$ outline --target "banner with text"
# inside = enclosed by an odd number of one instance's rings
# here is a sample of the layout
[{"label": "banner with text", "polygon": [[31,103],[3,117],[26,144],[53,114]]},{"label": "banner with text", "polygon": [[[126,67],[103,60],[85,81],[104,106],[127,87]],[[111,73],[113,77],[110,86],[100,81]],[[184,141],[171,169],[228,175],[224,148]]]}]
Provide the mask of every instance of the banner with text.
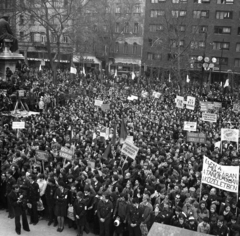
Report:
[{"label": "banner with text", "polygon": [[188,131],[196,131],[197,125],[197,123],[195,122],[190,122],[184,121],[184,126],[183,130]]},{"label": "banner with text", "polygon": [[62,157],[68,160],[72,160],[73,154],[74,154],[73,151],[68,148],[64,147],[61,147],[61,149],[59,153],[60,157]]},{"label": "banner with text", "polygon": [[205,143],[206,141],[206,134],[202,133],[194,133],[188,132],[187,135],[187,140],[188,142],[201,143]]},{"label": "banner with text", "polygon": [[209,159],[208,157],[204,156],[203,161],[202,179],[202,183],[204,183],[215,187],[226,191],[238,193],[239,175],[239,166],[223,166],[216,163]]},{"label": "banner with text", "polygon": [[184,107],[184,97],[180,96],[177,96],[175,100],[176,104],[176,107],[179,108],[183,109]]},{"label": "banner with text", "polygon": [[135,144],[128,142],[130,141],[125,141],[122,147],[121,152],[127,156],[133,159],[135,159],[139,150],[139,148],[134,145]]},{"label": "banner with text", "polygon": [[202,120],[204,121],[213,122],[217,122],[217,114],[209,113],[202,113]]}]

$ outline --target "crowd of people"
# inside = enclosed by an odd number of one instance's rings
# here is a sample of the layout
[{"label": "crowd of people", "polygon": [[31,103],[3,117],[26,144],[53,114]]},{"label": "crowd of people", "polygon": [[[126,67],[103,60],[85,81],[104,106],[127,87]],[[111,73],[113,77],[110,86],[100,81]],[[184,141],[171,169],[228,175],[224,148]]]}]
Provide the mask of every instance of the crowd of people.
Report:
[{"label": "crowd of people", "polygon": [[[239,236],[240,228],[239,195],[201,183],[201,174],[204,155],[222,165],[239,165],[239,152],[236,146],[229,142],[224,143],[221,149],[214,144],[220,140],[221,128],[232,128],[239,129],[240,125],[238,113],[233,111],[232,104],[237,98],[232,95],[231,90],[224,89],[217,83],[201,88],[198,83],[189,82],[183,91],[171,81],[156,78],[150,81],[145,78],[126,79],[103,76],[95,73],[73,75],[66,71],[57,71],[57,82],[53,83],[51,71],[47,70],[39,72],[27,69],[10,73],[6,80],[0,80],[1,98],[0,154],[1,160],[0,204],[2,210],[7,210],[9,219],[15,218],[15,229],[17,234],[21,234],[20,216],[22,216],[22,230],[30,231],[29,223],[35,227],[40,220],[48,220],[48,226],[55,225],[57,232],[62,232],[66,226],[76,228],[78,236],[91,232],[101,236],[146,236],[155,222],[207,234],[226,236]],[[214,123],[204,122],[201,118],[200,101],[219,101],[223,105],[217,112],[218,120]],[[197,131],[206,134],[206,143],[188,142],[186,138],[187,132],[182,129],[184,121],[197,122]],[[121,151],[123,129],[139,149],[135,159],[125,156]],[[194,110],[176,108],[175,99],[177,95],[190,96],[197,98]],[[21,99],[29,110],[40,112],[31,116],[15,117],[7,112],[18,109],[14,104]],[[73,154],[71,158],[64,158],[60,153],[62,146],[72,150]],[[14,121],[25,122],[25,128],[20,130],[11,129]],[[109,105],[107,110],[95,105],[95,100],[100,100]],[[24,97],[18,98],[18,89],[26,92]],[[47,160],[39,158],[38,152],[46,154]],[[161,93],[159,98],[152,96],[153,91]],[[132,94],[139,99],[128,99]],[[102,131],[109,127],[108,135]],[[27,215],[31,216],[28,224]],[[147,95],[143,97],[142,91]]]}]

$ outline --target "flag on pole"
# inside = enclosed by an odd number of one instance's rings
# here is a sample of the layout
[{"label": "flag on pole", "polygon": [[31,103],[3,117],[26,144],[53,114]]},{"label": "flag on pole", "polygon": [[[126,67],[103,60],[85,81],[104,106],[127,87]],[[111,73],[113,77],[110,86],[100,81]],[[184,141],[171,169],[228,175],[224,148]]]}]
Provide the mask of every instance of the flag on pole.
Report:
[{"label": "flag on pole", "polygon": [[120,137],[120,143],[123,143],[127,137],[127,131],[126,126],[124,120],[124,119],[123,117],[121,122]]},{"label": "flag on pole", "polygon": [[188,74],[187,73],[186,82],[189,83],[190,81],[190,79]]},{"label": "flag on pole", "polygon": [[227,79],[224,85],[224,88],[229,86],[229,79]]},{"label": "flag on pole", "polygon": [[114,125],[113,135],[111,141],[111,143],[114,147],[116,143],[116,122]]},{"label": "flag on pole", "polygon": [[104,155],[103,153],[103,158],[106,159],[107,159],[110,153],[111,149],[111,143],[110,141],[106,149],[105,150]]},{"label": "flag on pole", "polygon": [[117,77],[118,75],[117,68],[115,71],[114,77]]},{"label": "flag on pole", "polygon": [[42,67],[40,62],[39,71],[42,71]]},{"label": "flag on pole", "polygon": [[86,76],[85,67],[83,65],[83,71],[82,72],[84,76]]},{"label": "flag on pole", "polygon": [[220,84],[220,87],[222,87],[222,81]]},{"label": "flag on pole", "polygon": [[171,76],[169,72],[169,82],[171,82]]},{"label": "flag on pole", "polygon": [[135,78],[135,74],[136,73],[132,72],[132,80],[136,79]]}]

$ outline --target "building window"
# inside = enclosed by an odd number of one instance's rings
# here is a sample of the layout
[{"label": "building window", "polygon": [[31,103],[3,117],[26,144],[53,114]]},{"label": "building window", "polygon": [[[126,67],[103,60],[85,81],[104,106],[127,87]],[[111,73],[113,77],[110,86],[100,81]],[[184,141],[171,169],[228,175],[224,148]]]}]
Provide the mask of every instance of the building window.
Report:
[{"label": "building window", "polygon": [[126,22],[123,30],[124,33],[129,33],[129,24],[130,23]]},{"label": "building window", "polygon": [[206,33],[208,30],[208,26],[199,26],[199,33]]},{"label": "building window", "polygon": [[209,18],[209,11],[207,10],[201,10],[203,11],[198,10],[197,11],[193,11],[193,18],[197,18],[195,19],[200,18]]},{"label": "building window", "polygon": [[205,42],[203,41],[199,41],[198,44],[199,48],[205,48]]},{"label": "building window", "polygon": [[235,68],[236,67],[240,67],[240,59],[239,58],[235,58],[234,63]]},{"label": "building window", "polygon": [[217,60],[215,64],[220,65],[228,65],[228,58],[224,57],[215,57]]},{"label": "building window", "polygon": [[187,3],[187,0],[172,0],[172,3]]},{"label": "building window", "polygon": [[141,12],[141,6],[138,4],[134,6],[134,14],[140,14]]},{"label": "building window", "polygon": [[167,0],[151,0],[151,3],[156,3],[165,2]]},{"label": "building window", "polygon": [[137,43],[134,43],[133,46],[133,54],[137,54]]},{"label": "building window", "polygon": [[228,42],[213,42],[213,50],[229,50],[230,48],[230,43]]},{"label": "building window", "polygon": [[236,52],[240,52],[240,43],[237,43],[236,46]]},{"label": "building window", "polygon": [[181,17],[182,17],[186,16],[187,12],[186,11],[182,11],[174,10],[172,12],[172,17],[176,18]]},{"label": "building window", "polygon": [[148,42],[149,46],[152,47],[153,45],[153,39],[150,39],[149,37]]},{"label": "building window", "polygon": [[151,10],[150,15],[151,18],[156,18],[162,16],[166,15],[165,14],[165,12],[161,10]]},{"label": "building window", "polygon": [[138,23],[134,23],[134,27],[133,32],[136,34],[138,34],[139,30],[139,24]]},{"label": "building window", "polygon": [[117,22],[115,26],[115,33],[120,33],[120,24]]},{"label": "building window", "polygon": [[234,2],[234,0],[217,0],[217,4],[233,4]]},{"label": "building window", "polygon": [[214,33],[217,34],[231,34],[231,27],[221,26],[215,26],[214,29]]},{"label": "building window", "polygon": [[162,31],[163,30],[163,26],[162,25],[154,24],[150,24],[149,27],[149,31],[152,32]]},{"label": "building window", "polygon": [[63,43],[69,43],[69,39],[68,36],[63,36]]},{"label": "building window", "polygon": [[123,49],[124,54],[127,54],[128,52],[128,43],[124,43],[124,51]]},{"label": "building window", "polygon": [[24,14],[23,16],[21,13],[20,17],[19,21],[20,20],[19,24],[22,25],[24,25]]},{"label": "building window", "polygon": [[153,53],[147,53],[147,59],[149,60],[153,60]]},{"label": "building window", "polygon": [[115,44],[115,53],[119,53],[119,43],[117,41]]},{"label": "building window", "polygon": [[198,42],[192,41],[190,44],[190,48],[194,50],[194,49],[198,49],[198,45],[199,47]]},{"label": "building window", "polygon": [[20,40],[23,40],[24,36],[24,32],[22,30],[20,33]]},{"label": "building window", "polygon": [[216,19],[232,19],[233,17],[233,12],[231,11],[216,11]]},{"label": "building window", "polygon": [[180,33],[181,32],[185,32],[186,30],[186,26],[184,25],[180,25],[179,28]]}]

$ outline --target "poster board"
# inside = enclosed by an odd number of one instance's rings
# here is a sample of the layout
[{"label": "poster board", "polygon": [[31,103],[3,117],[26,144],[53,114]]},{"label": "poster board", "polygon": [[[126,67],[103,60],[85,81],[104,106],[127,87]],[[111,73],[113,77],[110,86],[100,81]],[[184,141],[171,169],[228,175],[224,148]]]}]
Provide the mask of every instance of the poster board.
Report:
[{"label": "poster board", "polygon": [[184,97],[180,96],[177,96],[175,100],[176,104],[176,107],[182,109],[184,108]]},{"label": "poster board", "polygon": [[37,160],[40,160],[46,162],[48,161],[49,155],[48,153],[44,151],[36,150],[36,156]]},{"label": "poster board", "polygon": [[200,143],[206,143],[206,134],[202,133],[196,133],[188,132],[187,135],[187,142]]},{"label": "poster board", "polygon": [[184,121],[184,126],[183,130],[188,131],[196,131],[197,126],[197,122],[192,122]]},{"label": "poster board", "polygon": [[94,105],[100,107],[103,105],[103,101],[99,100],[96,99]]},{"label": "poster board", "polygon": [[191,96],[187,96],[186,107],[187,109],[194,110],[195,108],[195,104],[196,98]]},{"label": "poster board", "polygon": [[25,129],[25,122],[12,122],[12,129]]},{"label": "poster board", "polygon": [[134,145],[135,144],[128,142],[130,141],[125,141],[123,144],[121,151],[122,153],[131,158],[134,160],[136,157],[139,150],[139,148]]},{"label": "poster board", "polygon": [[217,114],[209,113],[202,113],[202,120],[206,122],[212,122],[210,123],[217,122]]},{"label": "poster board", "polygon": [[72,160],[73,155],[73,151],[68,148],[64,147],[61,147],[59,154],[59,156],[64,158],[68,160]]}]

